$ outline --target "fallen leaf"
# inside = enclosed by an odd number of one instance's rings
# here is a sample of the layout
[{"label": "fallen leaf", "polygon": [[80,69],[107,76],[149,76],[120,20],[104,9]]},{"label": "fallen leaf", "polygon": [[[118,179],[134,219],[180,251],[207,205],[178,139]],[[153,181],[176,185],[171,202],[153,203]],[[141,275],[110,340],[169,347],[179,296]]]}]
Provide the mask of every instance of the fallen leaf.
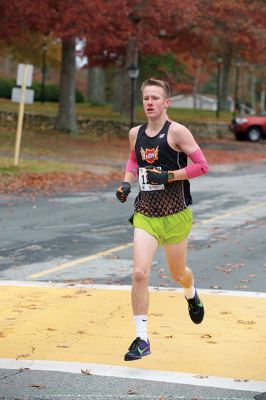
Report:
[{"label": "fallen leaf", "polygon": [[58,345],[55,347],[62,348],[69,348],[69,346],[65,345]]},{"label": "fallen leaf", "polygon": [[91,285],[89,284],[94,284],[94,283],[93,279],[88,278],[83,280],[82,279],[81,283]]},{"label": "fallen leaf", "polygon": [[47,328],[48,331],[56,331],[56,329],[54,328]]},{"label": "fallen leaf", "polygon": [[257,324],[252,320],[238,320],[237,323],[240,324],[250,325]]},{"label": "fallen leaf", "polygon": [[36,388],[41,389],[45,388],[45,386],[44,385],[32,384],[33,385],[28,385],[28,387]]},{"label": "fallen leaf", "polygon": [[81,369],[81,373],[87,375],[92,375],[91,370],[85,369],[86,370]]},{"label": "fallen leaf", "polygon": [[152,313],[149,315],[156,316],[162,316],[165,314],[161,313]]},{"label": "fallen leaf", "polygon": [[169,279],[170,277],[170,275],[165,275],[161,274],[158,276],[162,279]]},{"label": "fallen leaf", "polygon": [[244,266],[246,265],[244,264],[240,264],[242,263],[238,264],[233,264],[232,267],[234,269],[238,269],[243,267]]},{"label": "fallen leaf", "polygon": [[139,393],[135,390],[131,389],[129,389],[127,393],[127,394],[132,395],[137,394]]},{"label": "fallen leaf", "polygon": [[17,356],[16,359],[22,358],[26,358],[30,356],[30,354],[28,353],[26,354],[22,354]]},{"label": "fallen leaf", "polygon": [[221,289],[221,286],[219,285],[211,285],[210,288],[215,289]]}]

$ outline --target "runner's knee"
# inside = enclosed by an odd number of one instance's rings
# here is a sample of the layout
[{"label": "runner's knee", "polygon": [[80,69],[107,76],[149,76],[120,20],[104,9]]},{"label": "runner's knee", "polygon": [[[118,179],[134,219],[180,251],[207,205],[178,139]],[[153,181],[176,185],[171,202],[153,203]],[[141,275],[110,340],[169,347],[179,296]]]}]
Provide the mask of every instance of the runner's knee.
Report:
[{"label": "runner's knee", "polygon": [[141,268],[135,268],[135,270],[133,272],[133,280],[138,283],[147,282],[149,278],[149,275],[147,271]]},{"label": "runner's knee", "polygon": [[180,268],[173,269],[171,270],[172,274],[173,280],[179,283],[181,283],[191,278],[192,274],[191,270],[190,269],[186,267],[181,267],[183,268],[178,269]]}]

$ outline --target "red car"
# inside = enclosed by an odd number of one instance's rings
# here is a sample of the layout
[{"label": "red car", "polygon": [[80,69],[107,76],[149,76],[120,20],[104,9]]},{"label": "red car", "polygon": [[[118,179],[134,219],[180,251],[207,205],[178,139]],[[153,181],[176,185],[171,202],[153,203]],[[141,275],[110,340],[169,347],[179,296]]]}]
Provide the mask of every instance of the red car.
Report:
[{"label": "red car", "polygon": [[262,138],[266,138],[266,111],[265,111],[257,115],[248,116],[244,117],[237,117],[233,119],[229,127],[232,132],[234,133],[237,140],[248,140],[252,142],[257,142]]}]

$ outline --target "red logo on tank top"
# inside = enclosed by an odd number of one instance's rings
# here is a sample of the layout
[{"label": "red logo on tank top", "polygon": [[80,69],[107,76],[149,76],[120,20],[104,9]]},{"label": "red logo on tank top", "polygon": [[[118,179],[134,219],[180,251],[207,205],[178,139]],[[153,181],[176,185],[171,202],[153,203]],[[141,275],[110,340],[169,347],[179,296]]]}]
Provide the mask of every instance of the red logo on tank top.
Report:
[{"label": "red logo on tank top", "polygon": [[140,151],[141,153],[142,160],[148,162],[150,164],[154,163],[157,159],[158,161],[159,146],[155,147],[157,148],[150,149],[146,148],[145,150],[141,147]]}]

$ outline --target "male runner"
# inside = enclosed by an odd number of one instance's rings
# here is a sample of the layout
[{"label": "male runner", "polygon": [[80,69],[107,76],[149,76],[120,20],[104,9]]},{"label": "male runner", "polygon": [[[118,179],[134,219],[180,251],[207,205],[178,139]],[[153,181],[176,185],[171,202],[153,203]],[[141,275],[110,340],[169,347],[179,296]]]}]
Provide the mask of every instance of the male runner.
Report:
[{"label": "male runner", "polygon": [[[191,320],[197,324],[202,322],[204,315],[204,307],[198,296],[194,283],[193,274],[186,264],[188,238],[192,223],[192,210],[188,207],[192,202],[189,179],[208,173],[208,164],[199,146],[187,128],[169,119],[167,115],[167,110],[170,104],[170,88],[168,83],[157,79],[150,78],[143,82],[141,89],[143,97],[143,106],[148,121],[143,125],[132,128],[129,133],[130,149],[130,156],[126,168],[124,181],[117,190],[116,195],[121,202],[125,202],[131,190],[131,184],[138,176],[140,191],[135,202],[135,209],[133,217],[134,233],[134,262],[131,297],[137,337],[132,343],[124,357],[125,361],[137,360],[151,353],[149,340],[147,334],[147,318],[149,302],[148,284],[152,261],[158,247],[163,244],[167,261],[173,280],[183,287]],[[192,164],[187,165],[187,156],[191,159]]]}]

